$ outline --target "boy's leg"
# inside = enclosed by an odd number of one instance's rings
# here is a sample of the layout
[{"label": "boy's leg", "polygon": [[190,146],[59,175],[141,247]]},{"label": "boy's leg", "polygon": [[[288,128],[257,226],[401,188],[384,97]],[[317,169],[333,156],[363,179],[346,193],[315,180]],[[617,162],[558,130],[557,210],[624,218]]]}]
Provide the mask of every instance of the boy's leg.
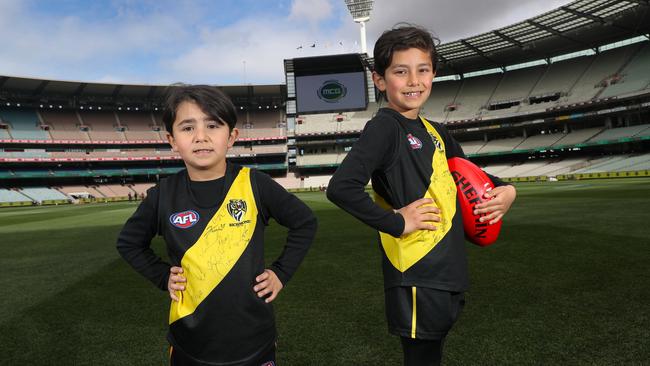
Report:
[{"label": "boy's leg", "polygon": [[463,293],[428,288],[414,287],[396,287],[385,290],[387,318],[390,332],[401,337],[404,353],[405,365],[439,365],[442,357],[442,342],[457,319],[465,303]]},{"label": "boy's leg", "polygon": [[441,364],[443,343],[444,345],[444,339],[436,340],[424,340],[401,337],[401,341],[404,355],[404,366],[438,366]]}]

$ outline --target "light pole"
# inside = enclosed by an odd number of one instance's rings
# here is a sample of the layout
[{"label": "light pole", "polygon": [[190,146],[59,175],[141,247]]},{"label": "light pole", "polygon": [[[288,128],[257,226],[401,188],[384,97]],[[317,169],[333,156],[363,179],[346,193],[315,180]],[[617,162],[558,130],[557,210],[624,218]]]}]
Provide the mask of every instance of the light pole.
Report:
[{"label": "light pole", "polygon": [[366,36],[366,31],[365,24],[370,18],[370,12],[371,12],[374,0],[344,0],[352,16],[354,21],[360,24],[361,53],[367,53]]}]

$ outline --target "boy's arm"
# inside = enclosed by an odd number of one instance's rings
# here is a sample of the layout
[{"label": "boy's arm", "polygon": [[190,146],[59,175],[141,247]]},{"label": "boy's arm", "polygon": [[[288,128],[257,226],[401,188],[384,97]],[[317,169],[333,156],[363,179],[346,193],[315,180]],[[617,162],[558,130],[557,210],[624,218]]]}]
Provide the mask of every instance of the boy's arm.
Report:
[{"label": "boy's arm", "polygon": [[262,207],[262,213],[267,220],[270,216],[280,224],[288,228],[286,243],[281,254],[269,267],[284,285],[289,281],[306,255],[308,250],[314,239],[317,227],[317,220],[310,208],[294,195],[290,193],[266,174],[256,171],[256,179]]},{"label": "boy's arm", "polygon": [[405,224],[402,215],[384,209],[376,204],[365,190],[373,172],[379,168],[389,166],[395,156],[397,149],[395,138],[397,127],[393,121],[376,119],[367,123],[359,139],[345,158],[330,181],[327,188],[327,198],[341,208],[366,224],[378,230],[398,238],[404,232]]},{"label": "boy's arm", "polygon": [[132,216],[127,220],[118,237],[116,246],[119,253],[135,270],[153,283],[162,290],[167,291],[171,265],[162,261],[160,257],[154,253],[150,246],[152,238],[156,235],[158,218],[157,211],[157,205],[159,192],[157,186],[148,190],[146,198],[141,203]]}]

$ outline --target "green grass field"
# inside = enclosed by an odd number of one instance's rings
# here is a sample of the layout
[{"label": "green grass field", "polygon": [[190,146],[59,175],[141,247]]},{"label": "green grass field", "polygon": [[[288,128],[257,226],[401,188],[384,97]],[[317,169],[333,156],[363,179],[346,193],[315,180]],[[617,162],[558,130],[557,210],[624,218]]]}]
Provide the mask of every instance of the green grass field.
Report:
[{"label": "green grass field", "polygon": [[[486,248],[468,246],[472,284],[464,311],[446,342],[444,365],[646,365],[650,363],[650,179],[627,179],[619,180],[518,184],[518,199],[507,217],[498,243]],[[159,291],[129,268],[116,253],[114,241],[123,223],[136,208],[135,202],[78,206],[11,208],[0,210],[1,278],[0,365],[163,365],[168,351],[165,336],[169,302],[166,293]],[[300,270],[275,302],[279,333],[278,365],[398,365],[402,362],[399,340],[387,333],[384,316],[380,255],[375,233],[329,203],[321,192],[299,195],[312,207],[319,219],[318,237]],[[274,223],[266,230],[269,261],[280,252],[286,230]],[[154,246],[162,254],[163,242],[157,239]]]}]

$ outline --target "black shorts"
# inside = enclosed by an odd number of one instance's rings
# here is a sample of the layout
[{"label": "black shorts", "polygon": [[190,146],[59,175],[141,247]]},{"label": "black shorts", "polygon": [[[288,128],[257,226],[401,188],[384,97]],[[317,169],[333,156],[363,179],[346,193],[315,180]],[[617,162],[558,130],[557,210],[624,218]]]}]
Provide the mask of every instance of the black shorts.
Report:
[{"label": "black shorts", "polygon": [[465,303],[463,292],[454,292],[422,287],[394,287],[385,290],[385,305],[389,332],[402,337],[422,339],[438,340],[445,337],[457,319]]},{"label": "black shorts", "polygon": [[[216,365],[197,361],[175,348],[170,346],[169,355],[170,366],[205,366]],[[274,344],[273,347],[267,351],[266,351],[260,356],[246,362],[234,363],[228,363],[228,365],[247,366],[276,366],[275,355],[276,348]]]}]

